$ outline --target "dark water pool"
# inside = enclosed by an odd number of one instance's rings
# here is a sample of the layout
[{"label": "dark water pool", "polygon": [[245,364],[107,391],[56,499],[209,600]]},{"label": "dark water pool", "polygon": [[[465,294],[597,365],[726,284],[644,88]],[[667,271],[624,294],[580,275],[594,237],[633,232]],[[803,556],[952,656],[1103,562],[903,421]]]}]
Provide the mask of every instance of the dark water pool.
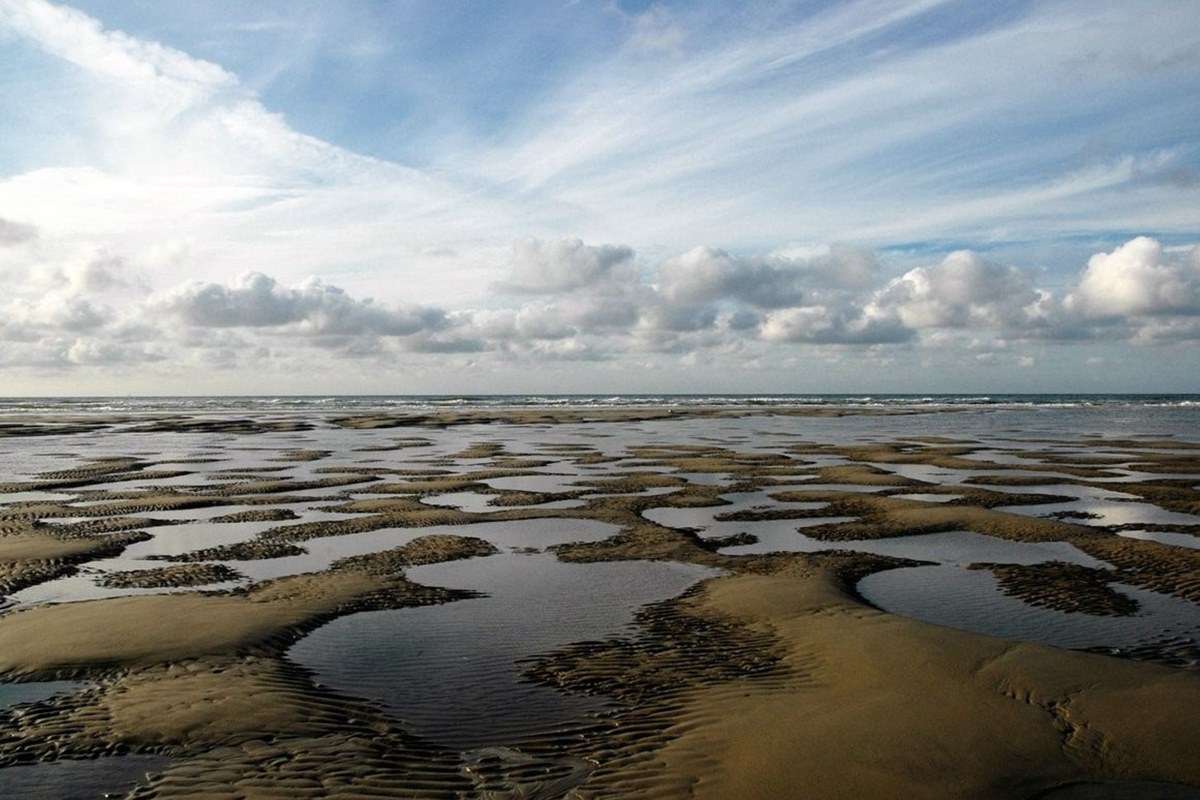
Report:
[{"label": "dark water pool", "polygon": [[314,632],[292,648],[288,656],[315,672],[318,680],[341,691],[379,701],[424,738],[445,746],[464,750],[493,745],[509,745],[583,720],[587,713],[600,707],[594,699],[566,695],[522,679],[519,660],[581,640],[594,639],[622,633],[640,606],[674,597],[699,580],[717,573],[707,568],[664,562],[563,563],[549,555],[504,554],[411,569],[408,577],[423,584],[478,590],[488,596],[431,607],[371,612],[340,618]]}]

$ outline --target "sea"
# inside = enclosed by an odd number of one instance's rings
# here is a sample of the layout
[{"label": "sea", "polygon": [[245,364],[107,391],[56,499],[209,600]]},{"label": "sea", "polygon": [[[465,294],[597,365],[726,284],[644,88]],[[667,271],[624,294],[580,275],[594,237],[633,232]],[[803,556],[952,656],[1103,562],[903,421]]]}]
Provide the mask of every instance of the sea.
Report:
[{"label": "sea", "polygon": [[788,406],[905,407],[1088,408],[1200,408],[1200,394],[832,394],[810,393],[749,394],[634,394],[627,394],[288,395],[152,396],[0,397],[0,414],[28,412],[113,413],[157,412],[304,411],[423,411],[453,408],[564,407],[603,407]]}]

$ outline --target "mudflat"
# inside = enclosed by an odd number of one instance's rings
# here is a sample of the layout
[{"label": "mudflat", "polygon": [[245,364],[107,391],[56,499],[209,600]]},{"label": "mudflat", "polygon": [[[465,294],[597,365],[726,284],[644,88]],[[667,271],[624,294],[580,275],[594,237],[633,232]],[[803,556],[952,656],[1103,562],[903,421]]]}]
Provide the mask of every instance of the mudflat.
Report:
[{"label": "mudflat", "polygon": [[[204,797],[1057,797],[1200,797],[1200,489],[1200,444],[1184,412],[1171,429],[1106,436],[1043,416],[1000,426],[985,411],[908,408],[655,406],[617,409],[532,408],[345,414],[167,414],[10,418],[1,428],[15,467],[0,487],[0,791],[10,768],[38,765],[53,786],[55,764],[76,762],[101,774],[132,755],[158,758],[123,788],[131,798]],[[420,679],[429,691],[405,694],[404,683]]]}]

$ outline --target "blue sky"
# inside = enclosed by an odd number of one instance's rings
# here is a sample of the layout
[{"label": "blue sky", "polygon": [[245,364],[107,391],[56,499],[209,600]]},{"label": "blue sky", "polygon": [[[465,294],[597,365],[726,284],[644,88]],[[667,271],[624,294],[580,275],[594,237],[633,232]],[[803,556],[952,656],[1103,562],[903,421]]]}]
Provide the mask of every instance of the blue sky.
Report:
[{"label": "blue sky", "polygon": [[942,0],[771,3],[139,2],[0,0],[0,273],[12,287],[0,330],[0,373],[15,392],[175,390],[202,370],[214,391],[325,391],[294,365],[318,363],[348,391],[517,391],[760,390],[1200,390],[1200,254],[1200,12],[1194,2],[946,2]]}]

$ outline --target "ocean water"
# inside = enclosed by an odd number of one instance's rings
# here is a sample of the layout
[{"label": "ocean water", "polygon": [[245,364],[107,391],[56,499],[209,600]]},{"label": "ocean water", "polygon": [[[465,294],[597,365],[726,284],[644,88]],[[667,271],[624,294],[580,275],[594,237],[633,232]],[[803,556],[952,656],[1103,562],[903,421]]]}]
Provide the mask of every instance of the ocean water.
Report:
[{"label": "ocean water", "polygon": [[946,406],[1072,408],[1117,407],[1153,408],[1160,407],[1200,407],[1200,394],[874,394],[758,393],[754,394],[550,394],[234,396],[172,396],[20,397],[0,398],[0,414],[27,412],[96,412],[119,413],[149,412],[304,411],[426,410],[452,408],[493,408],[502,407],[757,406],[807,405],[834,406]]}]

